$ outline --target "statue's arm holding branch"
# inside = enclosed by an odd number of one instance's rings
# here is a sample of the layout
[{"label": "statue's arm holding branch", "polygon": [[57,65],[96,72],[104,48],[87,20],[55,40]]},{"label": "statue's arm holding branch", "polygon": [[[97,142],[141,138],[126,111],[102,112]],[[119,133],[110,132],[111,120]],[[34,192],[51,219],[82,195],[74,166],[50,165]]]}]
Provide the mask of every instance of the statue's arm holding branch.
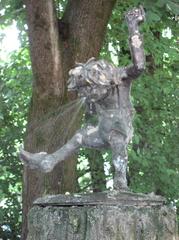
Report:
[{"label": "statue's arm holding branch", "polygon": [[135,8],[128,12],[127,13],[125,17],[127,22],[129,33],[129,42],[132,60],[133,64],[128,66],[125,68],[127,76],[127,78],[132,80],[133,79],[137,78],[143,71],[145,68],[145,58],[143,45],[143,41],[142,36],[139,31],[139,24],[144,21],[145,17],[145,13],[142,7],[138,7],[140,8]]}]

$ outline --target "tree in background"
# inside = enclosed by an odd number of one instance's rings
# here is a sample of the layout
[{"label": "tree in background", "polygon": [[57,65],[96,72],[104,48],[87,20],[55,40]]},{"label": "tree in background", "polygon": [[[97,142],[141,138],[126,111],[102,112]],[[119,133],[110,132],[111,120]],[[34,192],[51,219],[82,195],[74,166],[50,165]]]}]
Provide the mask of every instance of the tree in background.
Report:
[{"label": "tree in background", "polygon": [[[25,141],[25,149],[35,152],[42,151],[53,151],[65,142],[63,135],[63,128],[68,129],[68,119],[56,121],[55,126],[45,127],[35,131],[36,127],[41,119],[49,119],[52,113],[59,111],[59,105],[66,103],[70,97],[66,93],[66,81],[68,77],[68,70],[74,66],[75,61],[84,62],[92,56],[97,57],[101,49],[101,57],[113,61],[119,66],[126,65],[131,61],[127,41],[128,33],[123,17],[126,10],[140,4],[140,1],[132,0],[117,3],[114,8],[114,1],[78,1],[69,1],[64,12],[65,1],[61,1],[56,5],[57,13],[52,2],[30,1],[26,0],[33,76],[33,87]],[[129,150],[129,178],[130,186],[134,191],[145,192],[155,192],[166,196],[168,200],[174,202],[178,199],[179,178],[178,173],[178,149],[176,145],[178,141],[177,130],[177,105],[178,51],[177,39],[178,7],[177,2],[164,0],[152,1],[142,1],[147,13],[146,22],[143,27],[144,36],[147,59],[147,70],[141,80],[136,81],[133,87],[134,103],[136,111],[136,115],[134,123],[135,131],[133,142]],[[0,193],[2,207],[0,211],[0,222],[1,226],[0,235],[4,239],[19,239],[20,220],[19,215],[20,210],[21,168],[17,152],[25,130],[25,121],[31,90],[31,79],[30,62],[27,47],[25,10],[22,1],[5,0],[1,3],[2,14],[0,27],[4,28],[15,19],[20,32],[21,47],[18,52],[13,53],[10,60],[5,63],[1,62],[1,85],[0,139],[1,171],[0,182],[2,189]],[[105,182],[111,178],[111,172],[104,174],[104,167],[110,160],[110,153],[101,154],[83,150],[79,159],[84,161],[78,167],[78,175],[76,175],[76,161],[73,157],[61,165],[51,174],[45,175],[25,169],[24,178],[24,215],[35,198],[43,194],[70,191],[91,190],[98,191],[105,188]],[[60,33],[56,18],[57,14],[63,20],[59,23]],[[107,24],[107,32],[102,50],[101,48],[105,32]],[[25,239],[25,227],[24,229],[22,239]],[[80,186],[75,183],[78,177]],[[110,21],[108,21],[113,8],[113,11]]]}]

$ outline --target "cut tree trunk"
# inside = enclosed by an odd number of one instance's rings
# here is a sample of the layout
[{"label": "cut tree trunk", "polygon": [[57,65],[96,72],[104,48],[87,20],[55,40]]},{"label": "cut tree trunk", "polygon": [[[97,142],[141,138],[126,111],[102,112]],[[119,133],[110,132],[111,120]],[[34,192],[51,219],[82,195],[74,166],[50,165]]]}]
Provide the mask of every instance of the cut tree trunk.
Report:
[{"label": "cut tree trunk", "polygon": [[[85,0],[81,1],[77,0],[69,0],[63,17],[63,21],[69,29],[68,36],[64,39],[60,33],[64,30],[59,31],[53,0],[43,1],[45,0],[25,0],[27,15],[27,20],[33,76],[32,98],[29,113],[26,137],[24,144],[25,150],[32,152],[38,152],[45,151],[50,153],[56,150],[64,144],[66,140],[64,133],[64,129],[68,129],[68,118],[70,119],[71,115],[64,121],[57,119],[55,123],[50,125],[43,122],[43,127],[38,127],[42,125],[41,119],[48,119],[49,124],[49,115],[57,110],[65,102],[69,100],[66,93],[66,84],[68,76],[68,72],[75,64],[75,62],[85,62],[91,57],[98,57],[104,37],[107,24],[116,0],[112,0],[108,1],[104,0]],[[51,174],[45,174],[29,169],[25,167],[23,175],[23,224],[22,239],[25,240],[27,235],[27,214],[35,199],[45,194],[54,194],[75,191],[76,175],[76,158],[73,157],[58,165]],[[72,134],[79,125],[75,123],[70,133]],[[74,107],[72,114],[77,110]]]},{"label": "cut tree trunk", "polygon": [[111,192],[107,193],[99,193],[88,195],[64,196],[66,195],[51,196],[39,199],[35,203],[29,214],[29,231],[28,240],[94,240],[177,240],[177,231],[176,214],[174,210],[165,205],[165,200],[159,196],[128,193]]}]

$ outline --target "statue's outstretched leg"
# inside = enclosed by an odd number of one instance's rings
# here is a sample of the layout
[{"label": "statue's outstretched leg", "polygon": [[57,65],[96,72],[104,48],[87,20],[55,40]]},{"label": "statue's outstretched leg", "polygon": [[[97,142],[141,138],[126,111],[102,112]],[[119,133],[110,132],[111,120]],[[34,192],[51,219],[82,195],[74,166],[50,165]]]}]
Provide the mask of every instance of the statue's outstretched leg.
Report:
[{"label": "statue's outstretched leg", "polygon": [[114,189],[119,190],[126,190],[128,189],[127,182],[126,174],[127,168],[127,152],[126,148],[127,148],[126,136],[125,136],[119,132],[114,130],[111,134],[110,136],[110,140],[109,140],[112,151],[112,157],[113,165],[115,170],[114,177]]},{"label": "statue's outstretched leg", "polygon": [[78,131],[77,132],[67,143],[58,150],[55,152],[51,154],[44,153],[30,153],[22,149],[20,152],[20,157],[24,164],[28,166],[28,167],[32,169],[36,169],[45,172],[51,172],[55,166],[55,165],[64,160],[77,151],[80,147],[84,147],[93,148],[99,149],[106,146],[106,145],[100,137],[98,131],[98,127],[90,126],[87,127],[82,129]]}]

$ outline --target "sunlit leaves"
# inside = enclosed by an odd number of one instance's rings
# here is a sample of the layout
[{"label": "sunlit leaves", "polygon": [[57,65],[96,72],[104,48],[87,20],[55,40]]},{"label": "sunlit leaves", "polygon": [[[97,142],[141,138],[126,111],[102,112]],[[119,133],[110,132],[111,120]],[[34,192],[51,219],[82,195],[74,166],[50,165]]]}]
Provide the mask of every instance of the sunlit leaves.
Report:
[{"label": "sunlit leaves", "polygon": [[24,19],[25,13],[24,15],[25,11],[24,12],[25,7],[24,4],[22,0],[15,0],[17,1],[11,0],[1,0],[0,3],[0,27],[5,27],[7,25],[12,24],[13,20],[17,20],[21,21],[23,17]]}]

